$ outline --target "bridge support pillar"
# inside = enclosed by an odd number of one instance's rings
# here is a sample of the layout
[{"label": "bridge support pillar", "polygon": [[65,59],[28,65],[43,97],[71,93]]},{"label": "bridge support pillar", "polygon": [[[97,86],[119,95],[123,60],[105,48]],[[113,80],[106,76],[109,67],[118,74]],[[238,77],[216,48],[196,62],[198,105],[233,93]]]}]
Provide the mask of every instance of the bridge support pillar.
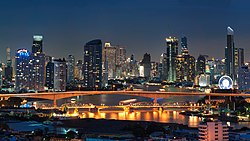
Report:
[{"label": "bridge support pillar", "polygon": [[155,106],[156,104],[157,106],[157,98],[154,98],[153,102]]},{"label": "bridge support pillar", "polygon": [[55,109],[57,106],[56,99],[54,97],[53,101],[53,105]]}]

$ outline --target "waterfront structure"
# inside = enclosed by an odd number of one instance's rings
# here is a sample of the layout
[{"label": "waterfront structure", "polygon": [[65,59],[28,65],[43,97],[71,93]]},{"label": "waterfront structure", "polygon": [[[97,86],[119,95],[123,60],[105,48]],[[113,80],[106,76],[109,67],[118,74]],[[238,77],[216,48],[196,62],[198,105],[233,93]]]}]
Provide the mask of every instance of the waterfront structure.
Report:
[{"label": "waterfront structure", "polygon": [[43,51],[43,36],[39,35],[34,35],[33,38],[32,53],[40,53],[38,52],[42,53]]},{"label": "waterfront structure", "polygon": [[140,63],[140,76],[142,77],[146,77],[148,80],[150,78],[151,68],[151,58],[150,54],[146,53],[147,54],[144,54],[142,61]]},{"label": "waterfront structure", "polygon": [[199,141],[229,141],[229,134],[227,125],[219,121],[215,121],[217,120],[213,121],[210,121],[203,123],[200,124],[198,128],[199,130]]},{"label": "waterfront structure", "polygon": [[19,91],[24,88],[25,89],[29,90],[30,88],[31,81],[30,76],[30,74],[32,74],[30,61],[31,59],[31,53],[26,49],[18,49],[16,55],[15,54],[16,62],[15,60],[16,69],[15,83],[15,87],[16,91]]},{"label": "waterfront structure", "polygon": [[167,81],[172,82],[176,81],[176,58],[178,54],[178,41],[175,37],[171,37],[171,36],[167,38],[166,39],[166,43],[167,47],[166,54],[166,61],[167,77]]},{"label": "waterfront structure", "polygon": [[71,83],[70,82],[74,81],[74,76],[75,62],[75,57],[72,55],[68,55],[67,60],[67,64],[66,62],[67,66],[67,83]]},{"label": "waterfront structure", "polygon": [[198,59],[197,57],[196,66],[196,71],[198,75],[200,74],[204,74],[205,73],[205,69],[206,59],[204,55],[199,55]]},{"label": "waterfront structure", "polygon": [[95,87],[101,88],[102,86],[102,41],[98,39],[94,40],[93,40],[85,44],[84,49],[84,63],[83,67],[84,81],[84,86],[87,88],[97,88]]},{"label": "waterfront structure", "polygon": [[227,27],[227,45],[225,49],[225,74],[230,76],[230,78],[231,76],[234,82],[235,80],[235,54],[234,37],[234,32],[232,28],[231,27]]},{"label": "waterfront structure", "polygon": [[46,86],[47,86],[49,90],[56,91],[66,91],[66,75],[67,77],[66,68],[66,61],[63,57],[63,59],[53,59],[52,62],[49,62],[46,67]]},{"label": "waterfront structure", "polygon": [[117,56],[117,48],[115,46],[111,46],[111,43],[110,42],[106,42],[104,45],[102,56],[103,63],[105,62],[107,63],[107,67],[106,65],[105,68],[108,72],[108,78],[115,78],[116,76],[116,66],[117,60],[116,62]]},{"label": "waterfront structure", "polygon": [[239,68],[238,75],[238,89],[241,90],[249,90],[250,88],[250,72],[248,66],[243,66]]},{"label": "waterfront structure", "polygon": [[11,56],[10,48],[8,48],[7,47],[6,52],[7,56],[6,54],[7,64],[6,62],[7,65],[4,69],[4,73],[5,81],[10,82],[12,81],[13,70]]}]

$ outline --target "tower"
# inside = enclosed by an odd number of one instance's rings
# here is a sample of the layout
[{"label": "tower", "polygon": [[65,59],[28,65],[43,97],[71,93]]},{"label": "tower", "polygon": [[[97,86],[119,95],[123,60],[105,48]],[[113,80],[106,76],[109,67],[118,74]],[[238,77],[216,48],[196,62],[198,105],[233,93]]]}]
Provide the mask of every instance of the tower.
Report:
[{"label": "tower", "polygon": [[74,76],[75,64],[75,57],[72,55],[68,55],[67,62],[67,83],[69,83],[73,81],[74,80]]},{"label": "tower", "polygon": [[4,73],[5,71],[4,77],[5,75],[5,80],[9,82],[13,81],[12,80],[13,69],[12,64],[11,55],[10,48],[7,48],[6,50],[6,54],[7,66],[5,68]]},{"label": "tower", "polygon": [[104,68],[107,68],[108,73],[108,77],[111,78],[115,78],[116,76],[116,64],[117,60],[116,62],[117,56],[117,48],[115,46],[111,46],[111,43],[110,42],[106,42],[103,49],[103,54],[102,58],[104,64],[105,61],[107,64],[108,65]]},{"label": "tower", "polygon": [[170,82],[174,82],[176,79],[176,63],[175,65],[176,58],[178,54],[178,40],[174,37],[168,37],[170,38],[166,38],[167,50],[166,54],[167,60],[166,59],[167,63],[166,61],[167,69],[167,80]]},{"label": "tower", "polygon": [[197,74],[204,74],[205,72],[206,63],[206,59],[204,55],[199,55],[199,57],[197,59],[196,66],[196,70]]},{"label": "tower", "polygon": [[39,53],[43,52],[43,36],[39,35],[34,35],[33,38],[32,53],[36,53],[41,52]]},{"label": "tower", "polygon": [[24,88],[25,89],[29,90],[31,83],[30,74],[32,73],[31,68],[30,59],[31,61],[31,53],[26,49],[18,49],[15,57],[16,59],[16,76],[15,80],[16,91],[19,91]]},{"label": "tower", "polygon": [[84,49],[84,64],[83,68],[84,80],[84,86],[87,88],[101,88],[102,84],[102,41],[98,39],[94,40],[93,40],[85,44]]},{"label": "tower", "polygon": [[229,76],[233,79],[234,82],[235,80],[235,55],[234,38],[234,32],[232,28],[231,27],[227,27],[227,45],[225,49],[225,74]]}]

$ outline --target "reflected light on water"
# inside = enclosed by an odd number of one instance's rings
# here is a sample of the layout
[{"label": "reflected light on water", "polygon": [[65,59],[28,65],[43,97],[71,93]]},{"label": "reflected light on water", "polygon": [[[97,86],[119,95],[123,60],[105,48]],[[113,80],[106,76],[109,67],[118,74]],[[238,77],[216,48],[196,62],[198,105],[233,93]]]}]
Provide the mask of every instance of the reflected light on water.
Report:
[{"label": "reflected light on water", "polygon": [[80,115],[81,118],[92,118],[101,119],[99,118],[106,119],[127,120],[134,120],[141,121],[139,120],[146,121],[153,121],[167,123],[171,123],[188,124],[188,126],[192,127],[196,127],[198,126],[201,119],[196,116],[188,116],[190,117],[184,116],[179,114],[179,111],[142,111],[126,112],[120,111],[122,112],[100,112],[94,113],[88,112],[81,114]]}]

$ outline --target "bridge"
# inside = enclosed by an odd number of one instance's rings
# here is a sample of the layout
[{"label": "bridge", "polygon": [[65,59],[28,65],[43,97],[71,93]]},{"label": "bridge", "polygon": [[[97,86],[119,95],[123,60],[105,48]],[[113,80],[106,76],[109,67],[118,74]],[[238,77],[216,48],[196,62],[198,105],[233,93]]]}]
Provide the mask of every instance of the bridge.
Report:
[{"label": "bridge", "polygon": [[56,106],[56,101],[59,99],[68,98],[77,96],[94,95],[111,95],[115,94],[124,95],[138,96],[141,97],[152,98],[154,99],[154,103],[157,103],[157,98],[167,98],[171,96],[208,96],[210,101],[210,97],[212,96],[216,96],[225,97],[225,96],[230,97],[241,96],[246,97],[250,97],[250,94],[240,93],[212,93],[192,92],[169,92],[149,91],[69,91],[67,92],[52,92],[36,93],[32,93],[12,94],[0,94],[0,97],[12,97],[31,98],[37,98],[42,99],[53,100],[53,104],[55,108]]}]

